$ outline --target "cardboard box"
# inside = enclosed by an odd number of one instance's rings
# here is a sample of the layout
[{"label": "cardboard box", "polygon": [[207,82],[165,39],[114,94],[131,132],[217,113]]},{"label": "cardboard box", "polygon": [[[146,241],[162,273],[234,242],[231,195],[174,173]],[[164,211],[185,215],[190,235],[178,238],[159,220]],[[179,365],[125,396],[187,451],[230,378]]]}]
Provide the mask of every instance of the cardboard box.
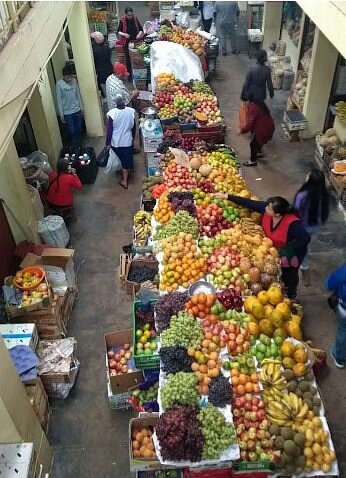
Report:
[{"label": "cardboard box", "polygon": [[25,345],[30,347],[34,352],[38,346],[39,338],[36,326],[34,323],[24,323],[22,324],[0,324],[0,333],[4,341],[7,348],[10,349],[17,345]]},{"label": "cardboard box", "polygon": [[[137,293],[141,286],[141,284],[136,282],[128,280],[129,273],[132,265],[135,266],[145,266],[149,268],[154,269],[156,270],[158,275],[159,267],[158,262],[155,260],[147,260],[133,259],[130,263],[127,272],[125,283],[126,287],[127,287],[128,293],[132,294],[133,292],[133,287]],[[153,281],[153,283],[157,286],[159,285],[159,281]]]},{"label": "cardboard box", "polygon": [[41,436],[40,445],[37,452],[37,456],[35,465],[35,469],[33,477],[36,478],[42,478],[47,477],[47,475],[51,473],[53,462],[53,449],[50,445],[48,441],[44,432],[42,432]]},{"label": "cardboard box", "polygon": [[26,385],[25,390],[28,396],[33,409],[41,424],[43,431],[48,432],[49,422],[51,411],[48,400],[48,397],[43,386],[41,379],[38,377],[34,384]]},{"label": "cardboard box", "polygon": [[109,369],[108,358],[107,353],[110,348],[117,346],[121,346],[126,343],[131,344],[132,342],[132,329],[125,330],[105,334],[105,348],[106,360],[107,372],[110,381],[112,394],[115,395],[121,394],[128,391],[128,389],[134,386],[143,381],[143,375],[141,371],[136,371],[129,373],[112,376],[109,375]]},{"label": "cardboard box", "polygon": [[119,393],[119,394],[114,395],[112,391],[109,374],[107,372],[107,392],[109,404],[110,409],[126,409],[131,408],[131,405],[129,401],[131,395],[130,392]]},{"label": "cardboard box", "polygon": [[30,477],[34,476],[34,470],[36,458],[33,443],[18,443],[14,444],[0,444],[0,476],[8,478],[23,477]]},{"label": "cardboard box", "polygon": [[54,292],[60,295],[64,295],[68,287],[77,288],[73,261],[74,249],[58,248],[45,248],[42,252],[41,256],[38,256],[32,253],[28,253],[19,266],[23,268],[33,265],[39,265],[45,270],[47,279]]},{"label": "cardboard box", "polygon": [[150,458],[133,458],[132,442],[131,437],[133,428],[137,428],[140,429],[144,427],[152,427],[152,432],[157,422],[159,417],[159,413],[153,413],[147,414],[143,413],[139,418],[130,419],[129,424],[129,457],[130,471],[137,471],[154,470],[159,469],[164,467],[161,464],[158,459]]}]

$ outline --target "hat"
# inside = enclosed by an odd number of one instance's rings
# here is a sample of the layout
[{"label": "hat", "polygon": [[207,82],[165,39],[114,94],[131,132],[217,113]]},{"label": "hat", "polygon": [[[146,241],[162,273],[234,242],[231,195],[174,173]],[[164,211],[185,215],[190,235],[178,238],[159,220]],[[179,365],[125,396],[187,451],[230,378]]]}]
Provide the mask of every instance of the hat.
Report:
[{"label": "hat", "polygon": [[129,75],[129,71],[128,73],[127,69],[124,64],[120,63],[115,63],[113,67],[113,71],[115,74],[119,74],[124,76]]},{"label": "hat", "polygon": [[90,34],[91,38],[95,41],[96,44],[102,44],[105,40],[104,36],[101,32],[97,31]]}]

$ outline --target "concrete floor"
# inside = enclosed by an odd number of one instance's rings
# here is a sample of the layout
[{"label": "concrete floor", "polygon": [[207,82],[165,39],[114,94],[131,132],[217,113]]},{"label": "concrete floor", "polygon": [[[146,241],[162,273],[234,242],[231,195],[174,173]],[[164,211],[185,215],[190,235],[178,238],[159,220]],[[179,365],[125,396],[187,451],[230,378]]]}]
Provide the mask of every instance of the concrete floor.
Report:
[{"label": "concrete floor", "polygon": [[[103,335],[107,332],[120,330],[131,326],[131,299],[119,285],[119,255],[122,246],[131,240],[132,230],[132,217],[139,207],[141,178],[144,174],[144,155],[136,156],[136,170],[127,192],[118,185],[119,178],[106,176],[100,168],[96,184],[83,187],[82,191],[76,194],[76,209],[78,221],[71,229],[71,242],[76,251],[75,261],[78,271],[79,299],[74,309],[69,328],[69,335],[76,337],[78,344],[77,355],[81,363],[79,376],[75,387],[67,399],[54,402],[49,437],[56,452],[52,478],[84,478],[127,478],[132,476],[128,468],[128,420],[133,414],[128,411],[111,411],[108,406],[106,391],[106,379]],[[308,288],[300,287],[299,297],[305,309],[304,326],[305,336],[314,340],[317,345],[329,350],[332,343],[335,329],[335,320],[326,303],[326,294],[323,288],[323,278],[344,260],[346,242],[344,221],[333,201],[331,216],[326,227],[313,241],[311,247],[312,286]],[[278,92],[273,100],[268,102],[276,121],[276,132],[273,140],[266,148],[266,157],[257,168],[244,169],[243,173],[251,189],[262,198],[277,195],[293,198],[295,191],[303,181],[306,173],[313,165],[314,142],[288,143],[280,124],[286,101],[286,93]],[[213,88],[219,99],[228,129],[227,140],[238,152],[243,161],[249,156],[248,137],[236,135],[240,92],[245,73],[250,62],[245,55],[221,57],[217,71],[210,80]],[[343,446],[345,439],[346,407],[341,405],[346,396],[345,385],[345,371],[336,369],[328,358],[329,367],[319,383],[324,397],[327,414],[340,464],[340,476],[346,476],[346,452]],[[103,147],[103,141],[98,141],[98,148]]]}]

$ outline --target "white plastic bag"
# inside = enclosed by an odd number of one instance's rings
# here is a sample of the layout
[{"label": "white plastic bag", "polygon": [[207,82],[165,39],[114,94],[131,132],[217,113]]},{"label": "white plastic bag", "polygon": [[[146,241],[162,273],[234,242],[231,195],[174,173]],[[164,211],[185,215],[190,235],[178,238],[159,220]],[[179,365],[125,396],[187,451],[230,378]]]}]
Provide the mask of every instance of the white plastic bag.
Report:
[{"label": "white plastic bag", "polygon": [[217,36],[216,25],[215,27],[215,22],[213,22],[210,29],[209,33],[213,36]]},{"label": "white plastic bag", "polygon": [[113,150],[114,149],[110,148],[109,156],[108,159],[107,164],[104,170],[105,174],[111,174],[121,170],[122,166],[120,160]]},{"label": "white plastic bag", "polygon": [[115,46],[117,39],[118,39],[116,34],[114,33],[109,33],[108,36],[108,44],[110,49],[113,49]]},{"label": "white plastic bag", "polygon": [[41,236],[45,244],[54,247],[65,248],[69,242],[70,238],[70,235],[66,227],[64,220],[61,216],[50,215],[37,222],[38,228],[38,232]]}]

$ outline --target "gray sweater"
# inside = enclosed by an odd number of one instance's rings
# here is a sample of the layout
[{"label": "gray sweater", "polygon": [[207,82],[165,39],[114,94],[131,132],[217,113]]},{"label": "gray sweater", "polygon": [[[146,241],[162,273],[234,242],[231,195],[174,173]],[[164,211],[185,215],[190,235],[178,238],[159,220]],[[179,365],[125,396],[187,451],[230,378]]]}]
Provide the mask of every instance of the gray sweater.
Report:
[{"label": "gray sweater", "polygon": [[64,117],[65,115],[69,115],[77,112],[84,109],[83,107],[77,82],[74,78],[68,83],[61,79],[56,83],[56,87],[57,101],[59,112],[60,117]]}]

